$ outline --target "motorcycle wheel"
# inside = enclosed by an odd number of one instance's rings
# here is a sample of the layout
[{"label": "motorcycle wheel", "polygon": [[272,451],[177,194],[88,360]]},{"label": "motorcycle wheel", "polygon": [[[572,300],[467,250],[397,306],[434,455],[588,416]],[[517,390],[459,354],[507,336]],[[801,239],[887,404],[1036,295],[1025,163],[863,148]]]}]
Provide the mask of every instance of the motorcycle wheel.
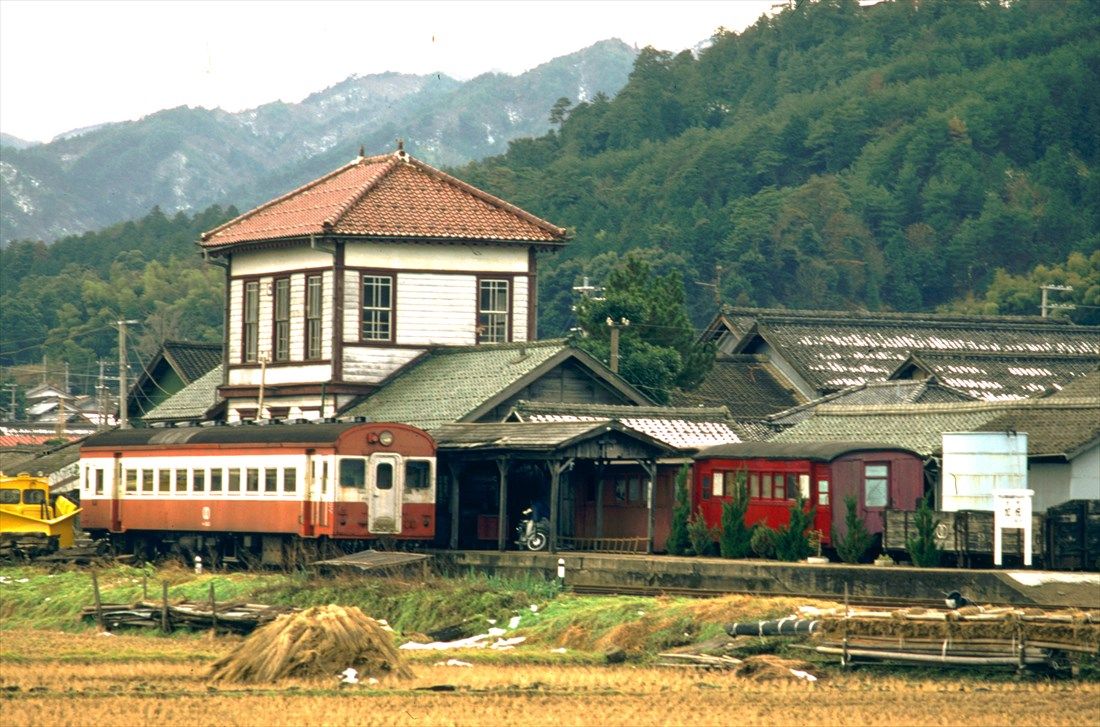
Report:
[{"label": "motorcycle wheel", "polygon": [[526,544],[527,549],[531,551],[538,551],[545,550],[548,544],[548,539],[546,534],[540,531],[536,531],[527,539]]}]

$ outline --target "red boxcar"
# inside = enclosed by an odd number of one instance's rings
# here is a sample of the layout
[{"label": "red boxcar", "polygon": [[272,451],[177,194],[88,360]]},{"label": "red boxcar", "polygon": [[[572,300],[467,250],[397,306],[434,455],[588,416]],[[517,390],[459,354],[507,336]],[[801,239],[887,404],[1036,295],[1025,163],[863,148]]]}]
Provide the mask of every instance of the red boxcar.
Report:
[{"label": "red boxcar", "polygon": [[117,430],[93,435],[82,445],[80,461],[82,528],[143,551],[153,547],[164,551],[164,544],[187,551],[229,554],[245,546],[271,562],[294,541],[359,541],[380,538],[429,539],[435,536],[435,444],[430,435],[414,427],[394,423],[328,422],[322,423],[223,426]]},{"label": "red boxcar", "polygon": [[773,528],[788,523],[791,503],[799,496],[817,507],[813,527],[821,532],[823,544],[830,544],[835,535],[845,533],[845,497],[856,496],[858,514],[873,535],[883,530],[883,512],[887,509],[913,510],[924,493],[923,461],[919,454],[910,450],[871,443],[851,442],[781,443],[771,442],[751,442],[710,447],[695,454],[693,504],[709,525],[720,526],[722,503],[730,499],[730,490],[740,472],[744,472],[750,497],[746,520],[749,525],[762,522]]}]

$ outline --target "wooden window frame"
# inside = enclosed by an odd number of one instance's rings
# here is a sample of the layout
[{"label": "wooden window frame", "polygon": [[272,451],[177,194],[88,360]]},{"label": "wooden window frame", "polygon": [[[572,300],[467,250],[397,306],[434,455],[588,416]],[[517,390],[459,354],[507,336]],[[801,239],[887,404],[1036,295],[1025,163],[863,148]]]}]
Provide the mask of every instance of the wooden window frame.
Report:
[{"label": "wooden window frame", "polygon": [[[242,338],[241,363],[259,363],[259,321],[260,299],[260,283],[258,279],[242,281],[242,307],[241,332]],[[254,295],[253,302],[250,306],[250,294]],[[254,315],[254,319],[249,318]]]},{"label": "wooden window frame", "polygon": [[[395,341],[396,333],[396,313],[397,277],[393,272],[371,271],[361,271],[359,278],[359,310],[360,314],[359,329],[359,342],[367,344],[391,344]],[[378,305],[368,305],[366,287],[369,279],[388,280],[389,295],[388,306]],[[368,312],[376,314],[384,314],[388,317],[386,337],[367,337]]]},{"label": "wooden window frame", "polygon": [[[290,341],[291,307],[291,277],[276,277],[272,282],[272,361],[282,363],[291,361]],[[285,299],[280,302],[281,292]],[[284,310],[280,311],[282,301]]]},{"label": "wooden window frame", "polygon": [[[506,343],[512,341],[513,334],[512,330],[513,294],[514,281],[513,277],[479,276],[477,280],[477,299],[476,340],[478,344],[485,343]],[[483,307],[483,295],[488,285],[502,285],[504,293],[504,310]],[[503,337],[499,339],[487,337],[492,323],[488,316],[500,316],[503,315]]]},{"label": "wooden window frame", "polygon": [[323,335],[324,297],[324,274],[306,274],[305,279],[304,332],[304,360],[311,361],[323,360],[324,339]]},{"label": "wooden window frame", "polygon": [[[890,478],[891,470],[889,461],[868,461],[863,463],[862,481],[863,487],[862,491],[864,508],[870,510],[884,510],[890,506]],[[883,482],[884,492],[884,502],[880,505],[870,505],[867,499],[868,489],[868,483],[873,480]],[[885,469],[885,474],[881,476],[869,476],[868,470],[873,467],[881,467]]]}]

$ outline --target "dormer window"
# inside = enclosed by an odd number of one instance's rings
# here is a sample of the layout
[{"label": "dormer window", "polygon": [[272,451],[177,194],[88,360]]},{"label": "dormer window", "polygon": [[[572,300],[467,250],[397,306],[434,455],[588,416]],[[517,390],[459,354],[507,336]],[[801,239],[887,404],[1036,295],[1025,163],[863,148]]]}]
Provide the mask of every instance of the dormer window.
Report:
[{"label": "dormer window", "polygon": [[478,343],[494,343],[507,342],[509,338],[509,295],[510,281],[506,279],[481,279],[479,282]]},{"label": "dormer window", "polygon": [[393,275],[364,274],[362,278],[362,333],[361,337],[363,341],[387,342],[392,341],[394,316],[393,307],[394,298],[393,291]]}]

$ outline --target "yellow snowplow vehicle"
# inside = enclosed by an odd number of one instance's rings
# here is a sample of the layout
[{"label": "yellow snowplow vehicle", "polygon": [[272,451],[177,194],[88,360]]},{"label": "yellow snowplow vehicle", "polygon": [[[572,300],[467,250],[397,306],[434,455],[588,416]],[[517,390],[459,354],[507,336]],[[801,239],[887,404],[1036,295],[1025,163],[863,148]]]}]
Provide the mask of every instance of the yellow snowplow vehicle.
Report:
[{"label": "yellow snowplow vehicle", "polygon": [[81,509],[60,494],[51,507],[48,479],[21,473],[15,476],[0,476],[0,554],[7,555],[17,554],[34,555],[72,546],[74,541],[74,520]]}]

